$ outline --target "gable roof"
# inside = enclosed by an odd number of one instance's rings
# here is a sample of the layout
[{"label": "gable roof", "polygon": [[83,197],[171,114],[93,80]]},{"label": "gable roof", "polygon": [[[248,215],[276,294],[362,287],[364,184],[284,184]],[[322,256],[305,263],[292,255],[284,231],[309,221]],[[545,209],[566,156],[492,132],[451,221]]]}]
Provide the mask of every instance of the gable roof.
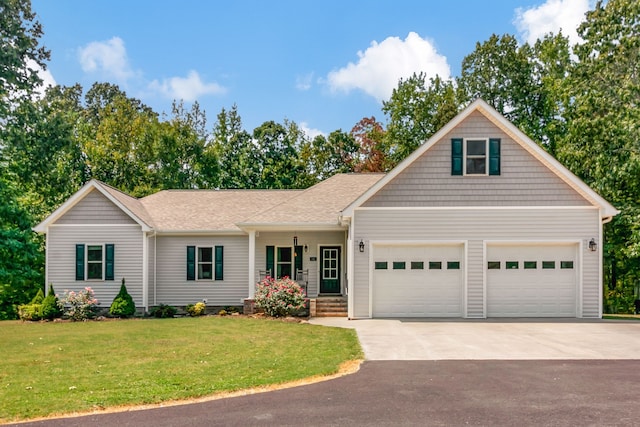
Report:
[{"label": "gable roof", "polygon": [[39,224],[32,229],[37,232],[46,232],[47,227],[54,223],[91,192],[98,191],[113,203],[126,214],[142,227],[143,231],[151,231],[153,224],[151,217],[142,205],[139,200],[120,191],[98,180],[92,179],[73,195],[50,215]]},{"label": "gable roof", "polygon": [[475,111],[479,112],[495,125],[508,135],[518,144],[533,156],[573,189],[593,205],[600,208],[601,218],[607,218],[617,215],[619,211],[560,163],[492,107],[481,99],[477,99],[467,107],[399,164],[369,189],[350,204],[343,212],[343,217],[351,217],[355,208],[359,207],[408,167]]},{"label": "gable roof", "polygon": [[269,209],[261,210],[237,225],[243,228],[250,228],[270,226],[274,227],[283,226],[298,226],[302,228],[334,226],[339,227],[339,219],[341,211],[360,195],[381,179],[385,175],[380,173],[354,173],[350,174],[337,174],[309,188],[291,196],[285,202],[275,205]]}]

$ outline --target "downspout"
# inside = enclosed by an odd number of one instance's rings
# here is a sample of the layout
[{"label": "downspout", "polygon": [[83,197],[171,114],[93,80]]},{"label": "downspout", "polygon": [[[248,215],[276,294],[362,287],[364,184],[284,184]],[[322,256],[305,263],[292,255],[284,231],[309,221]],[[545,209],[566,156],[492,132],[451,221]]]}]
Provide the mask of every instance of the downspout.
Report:
[{"label": "downspout", "polygon": [[153,279],[153,285],[154,299],[153,297],[154,306],[157,306],[157,286],[156,282],[157,274],[157,232],[155,231],[153,232],[154,242],[154,258]]}]

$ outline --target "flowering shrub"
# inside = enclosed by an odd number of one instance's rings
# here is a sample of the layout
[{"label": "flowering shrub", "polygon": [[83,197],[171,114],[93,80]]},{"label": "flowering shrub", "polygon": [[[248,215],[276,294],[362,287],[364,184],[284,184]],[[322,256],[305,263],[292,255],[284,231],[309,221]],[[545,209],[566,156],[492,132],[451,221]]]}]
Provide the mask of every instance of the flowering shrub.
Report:
[{"label": "flowering shrub", "polygon": [[83,321],[94,317],[96,313],[99,302],[95,297],[93,290],[89,287],[85,287],[84,290],[77,292],[65,290],[64,296],[59,301],[60,307],[64,309],[67,316],[73,320],[78,321]]},{"label": "flowering shrub", "polygon": [[304,308],[305,302],[305,294],[303,289],[294,281],[287,277],[280,279],[276,279],[267,277],[258,283],[255,295],[255,306],[261,308],[270,316],[277,317],[290,315]]},{"label": "flowering shrub", "polygon": [[191,304],[186,306],[186,310],[189,315],[193,317],[197,316],[201,316],[205,314],[206,309],[206,305],[202,302],[199,302],[194,305]]}]

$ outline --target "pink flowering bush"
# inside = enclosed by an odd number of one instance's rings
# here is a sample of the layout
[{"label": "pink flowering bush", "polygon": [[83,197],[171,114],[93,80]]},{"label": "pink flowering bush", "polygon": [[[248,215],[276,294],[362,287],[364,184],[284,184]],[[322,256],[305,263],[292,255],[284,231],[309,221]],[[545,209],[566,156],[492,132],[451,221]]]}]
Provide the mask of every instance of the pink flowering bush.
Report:
[{"label": "pink flowering bush", "polygon": [[303,289],[294,281],[287,277],[276,279],[267,277],[258,283],[255,295],[255,304],[257,308],[262,308],[267,315],[277,317],[290,315],[304,308],[305,304],[305,294]]},{"label": "pink flowering bush", "polygon": [[60,306],[64,311],[66,316],[75,321],[84,321],[92,318],[95,316],[99,303],[97,299],[95,298],[93,290],[89,287],[85,287],[84,290],[77,292],[65,290],[64,296],[59,301]]}]

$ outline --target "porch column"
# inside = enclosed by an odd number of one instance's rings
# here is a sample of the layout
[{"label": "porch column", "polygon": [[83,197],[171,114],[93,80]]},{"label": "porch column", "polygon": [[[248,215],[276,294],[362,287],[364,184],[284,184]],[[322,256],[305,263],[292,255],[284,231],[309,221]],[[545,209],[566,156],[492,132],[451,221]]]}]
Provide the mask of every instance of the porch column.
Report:
[{"label": "porch column", "polygon": [[255,296],[255,244],[256,232],[252,229],[249,233],[249,246],[248,279],[248,298],[252,300]]}]

